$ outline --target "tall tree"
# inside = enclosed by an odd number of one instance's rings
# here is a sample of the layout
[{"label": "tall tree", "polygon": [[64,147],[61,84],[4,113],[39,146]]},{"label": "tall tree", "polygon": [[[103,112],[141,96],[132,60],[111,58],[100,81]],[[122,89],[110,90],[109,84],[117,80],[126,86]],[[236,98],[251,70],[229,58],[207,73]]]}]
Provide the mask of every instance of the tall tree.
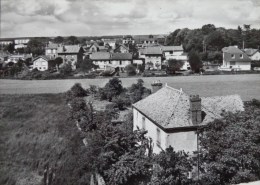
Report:
[{"label": "tall tree", "polygon": [[212,122],[200,130],[201,155],[200,156],[202,175],[202,183],[210,185],[225,184],[236,184],[260,179],[260,132],[259,134],[260,126],[260,102],[254,99],[252,102],[246,103],[245,111],[233,114],[233,113],[224,112],[223,118]]},{"label": "tall tree", "polygon": [[54,38],[54,43],[60,44],[64,42],[64,38],[60,36],[58,36]]},{"label": "tall tree", "polygon": [[189,61],[192,71],[197,72],[199,72],[202,67],[202,62],[199,55],[196,51],[191,51],[189,54]]}]

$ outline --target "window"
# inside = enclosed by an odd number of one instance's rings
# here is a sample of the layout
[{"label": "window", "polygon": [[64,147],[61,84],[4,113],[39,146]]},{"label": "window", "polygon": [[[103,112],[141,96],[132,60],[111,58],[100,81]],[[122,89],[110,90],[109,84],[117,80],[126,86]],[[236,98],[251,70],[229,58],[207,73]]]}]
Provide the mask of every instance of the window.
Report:
[{"label": "window", "polygon": [[173,51],[168,52],[171,54],[173,54]]},{"label": "window", "polygon": [[233,58],[234,60],[235,56],[234,54],[233,54],[231,54],[231,58]]},{"label": "window", "polygon": [[240,58],[243,58],[243,54],[240,54]]},{"label": "window", "polygon": [[230,65],[233,65],[231,66],[236,65],[236,62],[234,61],[230,61]]},{"label": "window", "polygon": [[160,130],[158,127],[156,131],[157,135],[157,141],[156,142],[157,146],[161,147],[161,137]]},{"label": "window", "polygon": [[145,117],[142,117],[142,129],[146,130],[145,123]]}]

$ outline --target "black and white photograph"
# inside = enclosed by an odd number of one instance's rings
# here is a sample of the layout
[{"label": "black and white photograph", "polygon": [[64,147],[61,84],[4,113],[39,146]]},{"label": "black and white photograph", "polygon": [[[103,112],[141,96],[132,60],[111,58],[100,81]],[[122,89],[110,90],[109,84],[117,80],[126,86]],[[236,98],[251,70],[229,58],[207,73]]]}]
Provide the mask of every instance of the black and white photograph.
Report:
[{"label": "black and white photograph", "polygon": [[0,185],[260,185],[260,0],[0,0]]}]

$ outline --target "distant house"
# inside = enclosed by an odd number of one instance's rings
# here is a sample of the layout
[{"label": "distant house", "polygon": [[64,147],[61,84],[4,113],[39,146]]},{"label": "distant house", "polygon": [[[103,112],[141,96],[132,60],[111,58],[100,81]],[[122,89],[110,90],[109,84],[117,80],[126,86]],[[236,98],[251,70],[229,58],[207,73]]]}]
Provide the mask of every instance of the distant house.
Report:
[{"label": "distant house", "polygon": [[124,71],[124,69],[127,65],[132,64],[133,58],[132,54],[130,53],[112,53],[110,63],[110,67],[117,68],[121,71]]},{"label": "distant house", "polygon": [[90,60],[92,60],[95,65],[99,66],[99,69],[102,70],[106,70],[106,66],[109,65],[111,56],[111,53],[107,52],[95,52],[90,55]]},{"label": "distant house", "polygon": [[138,48],[144,48],[148,47],[164,45],[165,41],[165,37],[161,35],[135,35],[137,36],[133,36],[133,37]]},{"label": "distant house", "polygon": [[0,38],[0,44],[1,46],[5,46],[10,44],[14,44],[14,40],[12,39],[10,39]]},{"label": "distant house", "polygon": [[124,36],[122,40],[122,44],[134,44],[135,42],[135,41],[132,36],[128,35],[129,36]]},{"label": "distant house", "polygon": [[228,46],[230,47],[225,47],[222,49],[223,55],[223,65],[218,69],[223,70],[239,70],[237,71],[244,70],[250,70],[251,68],[251,60],[248,55],[241,50],[236,46]]},{"label": "distant house", "polygon": [[197,150],[198,145],[196,132],[199,127],[221,117],[222,110],[233,112],[242,111],[244,110],[243,103],[240,96],[236,95],[209,97],[189,96],[181,90],[178,90],[166,85],[163,88],[161,83],[154,83],[153,90],[154,93],[142,100],[134,104],[133,105],[133,120],[134,130],[138,129],[143,129],[148,131],[147,136],[152,139],[153,152],[158,153],[171,145],[176,151],[183,150],[190,153]]},{"label": "distant house", "polygon": [[190,65],[188,61],[188,54],[183,52],[185,51],[184,50],[182,45],[178,46],[161,46],[164,56],[166,60],[167,61],[171,59],[173,59],[178,60],[183,62],[183,66],[179,69],[182,70],[188,70],[190,69]]},{"label": "distant house", "polygon": [[243,50],[250,58],[252,60],[256,61],[260,60],[260,51],[257,49],[247,48]]},{"label": "distant house", "polygon": [[18,38],[14,40],[15,45],[15,49],[22,48],[28,47],[27,46],[27,45],[30,40],[30,38]]},{"label": "distant house", "polygon": [[147,48],[139,49],[139,56],[140,60],[142,57],[145,61],[145,69],[161,69],[162,64],[162,60],[163,54],[161,47],[149,47]]},{"label": "distant house", "polygon": [[115,39],[102,39],[103,43],[104,41],[104,46],[108,45],[113,49],[117,48],[116,47],[116,43],[119,42]]},{"label": "distant house", "polygon": [[128,47],[125,45],[122,44],[118,45],[118,46],[114,51],[114,53],[129,53],[129,47]]},{"label": "distant house", "polygon": [[124,71],[124,69],[127,65],[132,64],[132,62],[133,58],[131,53],[117,53],[101,52],[97,52],[90,55],[90,59],[94,62],[92,63],[99,66],[99,69],[104,70],[114,68],[114,69],[117,68],[122,71]]},{"label": "distant house", "polygon": [[90,47],[87,49],[89,53],[98,52],[107,52],[108,51],[108,47],[104,46],[97,45],[99,44],[95,42],[93,43],[92,43]]},{"label": "distant house", "polygon": [[84,51],[82,47],[78,45],[63,45],[59,47],[58,47],[57,51],[58,57],[60,57],[62,58],[64,62],[71,62],[73,69],[76,69],[76,63],[82,61],[83,61],[83,57]]},{"label": "distant house", "polygon": [[50,59],[50,57],[48,56],[39,56],[37,57],[32,60],[33,64],[33,69],[38,69],[40,71],[44,71],[48,70],[49,65],[48,64],[48,63]]},{"label": "distant house", "polygon": [[60,44],[50,43],[46,46],[45,51],[45,55],[51,58],[51,59],[55,59],[57,56],[57,52],[59,45]]}]

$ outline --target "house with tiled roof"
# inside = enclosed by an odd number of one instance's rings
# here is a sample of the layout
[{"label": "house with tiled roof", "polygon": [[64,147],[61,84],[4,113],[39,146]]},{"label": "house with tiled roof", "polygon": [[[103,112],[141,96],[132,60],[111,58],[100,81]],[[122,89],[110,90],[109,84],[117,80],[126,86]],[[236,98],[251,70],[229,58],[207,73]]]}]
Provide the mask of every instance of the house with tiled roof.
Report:
[{"label": "house with tiled roof", "polygon": [[249,56],[251,60],[258,61],[260,60],[260,53],[259,49],[246,48],[242,50]]},{"label": "house with tiled roof", "polygon": [[32,60],[33,64],[33,69],[36,69],[40,71],[44,71],[48,70],[49,66],[48,63],[50,59],[51,61],[51,57],[49,56],[39,56],[37,57]]},{"label": "house with tiled roof", "polygon": [[225,47],[222,49],[223,55],[223,63],[221,67],[218,69],[223,70],[225,70],[229,71],[233,70],[238,71],[251,70],[251,60],[247,54],[241,50],[236,46],[228,46],[230,47]]},{"label": "house with tiled roof", "polygon": [[129,47],[123,44],[119,44],[121,45],[118,45],[114,51],[114,53],[129,53]]},{"label": "house with tiled roof", "polygon": [[132,54],[130,53],[119,53],[101,52],[95,52],[90,55],[90,60],[92,60],[94,64],[99,66],[99,69],[104,70],[108,69],[107,68],[111,69],[112,68],[117,68],[122,71],[123,71],[126,66],[130,64],[132,64],[133,58]]},{"label": "house with tiled roof", "polygon": [[64,62],[70,62],[72,65],[73,69],[76,69],[76,63],[84,60],[83,59],[84,50],[81,46],[77,45],[61,45],[63,46],[59,46],[57,50],[58,57],[60,57],[62,58]]},{"label": "house with tiled roof", "polygon": [[148,131],[147,136],[152,139],[153,152],[158,153],[171,145],[176,151],[183,150],[190,153],[197,150],[198,145],[196,132],[199,127],[207,124],[216,119],[220,119],[222,111],[229,111],[233,113],[244,110],[244,105],[239,95],[234,95],[211,97],[199,97],[198,95],[190,96],[181,90],[175,89],[166,84],[163,88],[161,82],[156,82],[152,84],[153,94],[133,104],[133,122],[134,130],[138,129],[143,129]]},{"label": "house with tiled roof", "polygon": [[161,47],[146,47],[148,48],[143,48],[139,49],[139,58],[145,60],[145,69],[161,69],[163,54]]},{"label": "house with tiled roof", "polygon": [[59,44],[54,43],[50,43],[46,46],[45,51],[45,55],[51,57],[49,58],[55,59],[57,56],[57,50],[59,46]]},{"label": "house with tiled roof", "polygon": [[188,70],[190,69],[190,65],[188,61],[188,54],[184,52],[183,46],[181,45],[179,46],[161,46],[165,59],[165,63],[167,66],[167,62],[172,59],[176,60],[181,61],[183,62],[183,66],[179,69],[182,70]]}]

